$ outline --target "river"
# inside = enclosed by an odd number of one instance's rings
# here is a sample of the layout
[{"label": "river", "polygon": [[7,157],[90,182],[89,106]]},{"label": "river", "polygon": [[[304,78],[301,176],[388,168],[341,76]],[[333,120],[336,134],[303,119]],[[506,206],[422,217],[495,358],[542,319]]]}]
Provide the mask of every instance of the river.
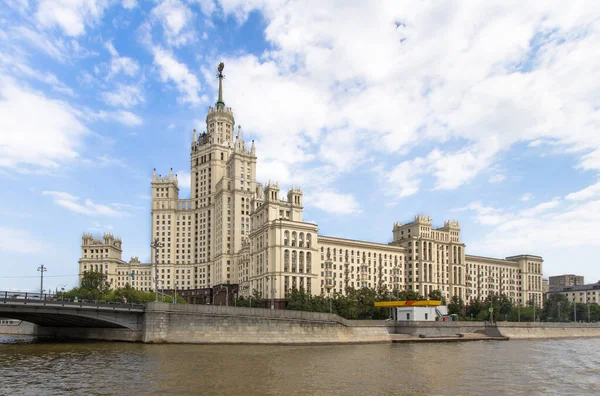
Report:
[{"label": "river", "polygon": [[387,344],[324,346],[188,345],[154,345],[127,343],[87,342],[55,342],[26,337],[0,336],[0,395],[152,395],[159,394],[188,395],[211,394],[244,395],[467,395],[599,394],[600,390],[600,339],[588,339],[422,344]]}]

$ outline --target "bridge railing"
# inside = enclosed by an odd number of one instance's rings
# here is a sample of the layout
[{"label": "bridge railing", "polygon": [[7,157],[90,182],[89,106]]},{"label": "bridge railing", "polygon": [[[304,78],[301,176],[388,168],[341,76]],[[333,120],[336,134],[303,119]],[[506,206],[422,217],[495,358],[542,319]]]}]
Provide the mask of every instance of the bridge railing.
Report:
[{"label": "bridge railing", "polygon": [[73,298],[65,298],[64,294],[26,292],[12,291],[0,291],[0,303],[16,302],[26,304],[34,304],[34,303],[46,305],[53,304],[51,305],[88,306],[93,306],[106,308],[137,309],[144,309],[144,304],[139,304],[127,303],[120,300],[96,300]]}]

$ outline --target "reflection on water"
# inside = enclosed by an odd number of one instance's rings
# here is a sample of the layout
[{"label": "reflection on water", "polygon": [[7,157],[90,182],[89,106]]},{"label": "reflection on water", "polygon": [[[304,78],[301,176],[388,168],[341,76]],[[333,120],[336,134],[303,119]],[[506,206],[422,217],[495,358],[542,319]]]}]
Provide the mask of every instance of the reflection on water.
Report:
[{"label": "reflection on water", "polygon": [[321,346],[247,346],[155,345],[120,343],[59,343],[27,337],[0,336],[0,394],[82,394],[229,394],[266,395],[310,394],[323,395],[417,395],[580,394],[598,394],[600,386],[597,368],[600,364],[600,339],[555,340],[426,344],[396,344]]}]

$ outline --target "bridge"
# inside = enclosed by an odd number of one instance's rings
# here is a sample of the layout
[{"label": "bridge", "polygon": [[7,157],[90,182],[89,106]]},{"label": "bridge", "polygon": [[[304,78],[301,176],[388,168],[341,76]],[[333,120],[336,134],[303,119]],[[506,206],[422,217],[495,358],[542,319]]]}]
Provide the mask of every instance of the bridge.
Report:
[{"label": "bridge", "polygon": [[0,292],[0,317],[23,320],[40,326],[54,328],[85,328],[108,329],[125,329],[139,331],[143,329],[144,305],[102,303],[98,302],[70,301],[62,301],[51,295],[41,295],[33,293]]}]

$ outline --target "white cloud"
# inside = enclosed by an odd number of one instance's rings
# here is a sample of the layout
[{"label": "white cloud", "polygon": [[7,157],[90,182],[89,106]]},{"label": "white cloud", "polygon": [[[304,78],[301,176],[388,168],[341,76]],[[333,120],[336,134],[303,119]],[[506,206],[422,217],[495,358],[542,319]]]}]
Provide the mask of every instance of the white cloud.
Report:
[{"label": "white cloud", "polygon": [[385,176],[387,188],[386,191],[386,195],[396,196],[400,198],[412,195],[418,192],[420,187],[420,176],[424,171],[426,161],[421,158],[416,158],[412,160],[405,161],[395,166],[395,168]]},{"label": "white cloud", "polygon": [[496,225],[500,224],[506,220],[505,214],[501,210],[488,206],[484,206],[481,202],[477,201],[476,202],[472,202],[465,208],[472,211],[476,213],[476,222],[483,225]]},{"label": "white cloud", "polygon": [[332,191],[325,190],[323,191],[315,191],[305,196],[304,201],[306,205],[318,208],[326,212],[337,214],[352,214],[361,212],[360,205],[353,195],[349,194],[343,194]]},{"label": "white cloud", "polygon": [[54,91],[68,95],[73,97],[75,94],[72,89],[58,79],[54,74],[34,69],[28,64],[26,59],[18,56],[11,56],[5,53],[0,55],[0,71],[4,71],[19,77],[23,77],[33,79],[42,82],[51,86]]},{"label": "white cloud", "polygon": [[541,255],[552,249],[563,248],[570,248],[586,246],[593,246],[597,248],[599,244],[596,232],[600,219],[600,199],[587,202],[553,208],[561,210],[548,210],[534,216],[509,216],[494,229],[485,235],[475,246],[483,246],[491,252],[498,254],[509,254],[523,252],[535,252]]},{"label": "white cloud", "polygon": [[87,166],[99,167],[118,166],[125,166],[124,162],[120,159],[114,158],[108,155],[101,155],[103,156],[98,156],[93,159],[88,158],[82,159],[81,163]]},{"label": "white cloud", "polygon": [[475,213],[474,220],[478,223],[484,225],[501,225],[501,224],[513,221],[521,221],[525,219],[536,218],[545,215],[560,206],[564,201],[557,197],[550,201],[544,202],[517,212],[512,212],[508,210],[483,205],[480,201],[476,201],[472,202],[464,208],[459,209],[460,211],[469,210]]},{"label": "white cloud", "polygon": [[107,75],[107,80],[117,75],[121,72],[128,76],[132,77],[136,75],[139,70],[139,66],[138,62],[133,59],[129,57],[120,56],[111,41],[106,41],[105,46],[111,55],[111,60],[108,74]]},{"label": "white cloud", "polygon": [[38,0],[38,7],[34,17],[42,27],[46,28],[59,27],[67,36],[77,36],[82,35],[85,31],[86,26],[93,26],[98,23],[109,4],[109,0]]},{"label": "white cloud", "polygon": [[7,252],[12,252],[26,254],[31,254],[43,251],[47,251],[51,246],[47,243],[39,240],[29,232],[25,230],[1,226],[0,227],[0,251]]},{"label": "white cloud", "polygon": [[191,176],[189,172],[187,171],[181,170],[177,172],[176,172],[178,180],[178,185],[180,189],[184,189],[189,190],[191,187]]},{"label": "white cloud", "polygon": [[505,175],[500,173],[496,173],[489,177],[489,179],[488,179],[490,183],[499,183],[504,181],[505,179],[506,181],[506,177]]},{"label": "white cloud", "polygon": [[[589,3],[585,10],[577,5],[528,3],[524,8],[516,1],[477,4],[467,3],[441,5],[424,2],[407,6],[400,2],[385,2],[376,8],[365,2],[348,4],[320,3],[317,8],[296,2],[227,0],[220,2],[224,12],[243,22],[251,11],[260,9],[266,22],[265,37],[272,47],[260,56],[242,55],[225,60],[227,74],[224,101],[235,104],[238,116],[266,147],[257,146],[269,153],[269,141],[276,138],[294,148],[296,153],[282,158],[302,157],[313,146],[298,143],[305,141],[321,144],[342,129],[355,136],[368,136],[370,157],[387,159],[405,155],[415,147],[432,143],[439,146],[422,157],[427,163],[411,176],[409,188],[399,188],[399,197],[418,191],[421,178],[434,176],[436,189],[455,189],[474,180],[499,160],[500,155],[521,142],[539,149],[541,142],[552,142],[557,153],[567,150],[577,157],[581,169],[600,171],[600,120],[595,113],[600,72],[596,60],[600,55],[600,26],[594,22],[600,15],[600,6]],[[349,172],[348,161],[340,161],[339,155],[321,159]],[[352,153],[362,141],[358,138],[347,147]],[[204,71],[207,82],[214,74],[213,69]],[[491,182],[498,182],[502,176],[493,176]],[[286,129],[285,137],[280,137],[281,127]],[[397,163],[389,166],[393,173]]]},{"label": "white cloud", "polygon": [[191,3],[197,3],[199,6],[203,14],[210,16],[216,9],[216,5],[214,0],[190,0]]},{"label": "white cloud", "polygon": [[[10,77],[0,75],[0,130],[4,132],[0,134],[0,167],[20,168],[32,166],[46,168],[56,168],[62,163],[76,158],[84,136],[90,132],[80,120],[80,115],[78,111],[66,102],[50,99],[40,93],[28,89]],[[32,116],[32,109],[35,109],[35,117]]]},{"label": "white cloud", "polygon": [[91,226],[87,228],[88,231],[97,232],[104,232],[111,231],[113,230],[113,226],[109,224],[102,224],[96,221],[93,221]]},{"label": "white cloud", "polygon": [[114,208],[110,206],[96,203],[89,199],[84,199],[83,201],[78,197],[68,193],[59,191],[43,191],[42,195],[51,197],[56,204],[76,213],[93,216],[100,216],[119,217],[128,216],[128,213]]},{"label": "white cloud", "polygon": [[557,208],[561,203],[560,198],[556,198],[551,201],[541,203],[531,208],[521,211],[520,214],[522,216],[532,217],[540,215],[543,213],[547,212],[552,209]]},{"label": "white cloud", "polygon": [[566,197],[567,200],[580,201],[600,197],[600,182],[596,183],[576,192],[568,194]]},{"label": "white cloud", "polygon": [[187,44],[195,39],[195,34],[192,28],[193,24],[192,22],[193,14],[186,4],[179,0],[164,0],[151,10],[151,17],[159,21],[163,29],[168,44],[174,46],[178,46]]},{"label": "white cloud", "polygon": [[138,6],[137,1],[138,0],[122,0],[121,4],[123,8],[128,9],[132,9]]},{"label": "white cloud", "polygon": [[119,203],[111,203],[110,206],[111,206],[118,209],[131,209],[140,210],[145,209],[144,207],[135,205]]},{"label": "white cloud", "polygon": [[341,172],[352,169],[360,163],[368,159],[366,154],[367,152],[365,146],[369,143],[365,141],[363,145],[358,145],[362,138],[356,131],[345,129],[337,129],[329,132],[322,141],[320,148],[318,158],[334,166],[337,170]]},{"label": "white cloud", "polygon": [[68,44],[61,40],[54,40],[47,36],[48,35],[41,34],[25,26],[20,26],[11,30],[11,36],[17,39],[23,40],[42,52],[62,62],[64,62],[69,56]]},{"label": "white cloud", "polygon": [[144,124],[142,118],[133,113],[126,111],[117,111],[112,114],[112,118],[116,121],[120,123],[130,127],[137,126]]},{"label": "white cloud", "polygon": [[181,95],[179,99],[184,103],[196,104],[200,102],[200,98],[197,93],[201,87],[197,77],[191,73],[186,65],[177,61],[172,52],[155,45],[152,50],[154,57],[154,62],[159,68],[161,80],[164,82],[171,82],[175,84]]},{"label": "white cloud", "polygon": [[112,106],[129,108],[144,102],[144,96],[140,87],[136,85],[128,85],[117,83],[115,91],[101,93],[101,96],[104,102]]},{"label": "white cloud", "polygon": [[[596,233],[600,219],[600,195],[575,195],[577,199],[568,199],[578,193],[567,194],[566,199],[556,198],[519,211],[514,211],[484,206],[479,202],[473,202],[466,209],[471,210],[475,213],[474,220],[479,223],[493,227],[489,232],[483,233],[481,239],[472,245],[487,254],[503,254],[508,255],[529,252],[543,256],[550,252],[558,254],[566,248],[600,247],[600,241],[597,237]],[[548,254],[547,260],[551,261],[554,273],[560,267],[560,263],[554,261],[552,254]],[[586,262],[573,259],[572,265],[586,267]],[[573,257],[577,256],[578,250],[567,250]]]},{"label": "white cloud", "polygon": [[534,198],[534,195],[531,193],[524,193],[520,198],[521,201],[525,202],[529,201]]}]

